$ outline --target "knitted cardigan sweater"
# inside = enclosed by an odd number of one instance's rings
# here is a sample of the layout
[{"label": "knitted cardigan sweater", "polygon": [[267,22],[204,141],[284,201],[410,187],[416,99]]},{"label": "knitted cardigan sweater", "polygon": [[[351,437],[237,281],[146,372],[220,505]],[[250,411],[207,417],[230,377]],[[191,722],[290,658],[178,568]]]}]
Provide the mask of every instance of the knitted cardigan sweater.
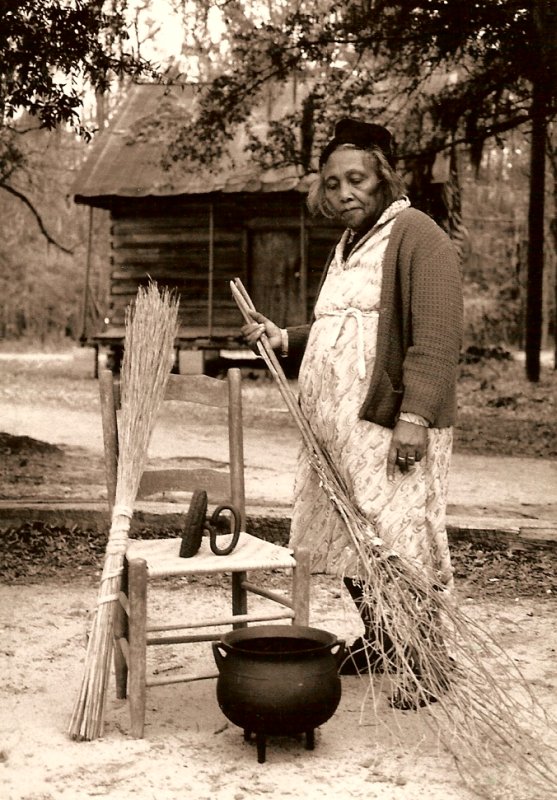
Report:
[{"label": "knitted cardigan sweater", "polygon": [[[458,258],[450,239],[430,217],[414,208],[406,208],[396,217],[387,246],[384,259],[375,362],[365,400],[360,411],[360,417],[386,427],[393,428],[401,411],[420,414],[435,428],[451,427],[456,417],[456,391],[457,371],[462,338],[462,289]],[[301,362],[311,327],[310,325],[287,328],[289,341],[288,359]],[[322,287],[332,256],[326,266],[321,282]]]}]

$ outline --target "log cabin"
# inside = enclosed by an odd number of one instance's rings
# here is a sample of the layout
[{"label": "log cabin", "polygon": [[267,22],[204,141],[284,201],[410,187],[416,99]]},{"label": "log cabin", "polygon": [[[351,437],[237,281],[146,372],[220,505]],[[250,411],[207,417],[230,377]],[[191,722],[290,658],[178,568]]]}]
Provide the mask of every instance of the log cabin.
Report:
[{"label": "log cabin", "polygon": [[117,368],[122,354],[126,308],[133,300],[139,287],[152,279],[177,291],[180,296],[180,328],[176,343],[177,363],[192,371],[215,371],[228,359],[251,358],[238,333],[242,320],[230,292],[229,281],[240,276],[258,309],[282,326],[305,323],[311,315],[317,288],[325,260],[340,231],[328,219],[312,219],[306,209],[308,178],[292,167],[263,171],[250,161],[241,132],[230,145],[230,157],[214,171],[161,166],[162,145],[140,133],[142,121],[161,118],[179,107],[184,111],[193,100],[190,92],[157,85],[133,84],[108,126],[97,137],[74,184],[75,203],[107,210],[110,216],[109,302],[100,317],[105,321],[85,336],[87,343],[107,351],[110,365]]}]

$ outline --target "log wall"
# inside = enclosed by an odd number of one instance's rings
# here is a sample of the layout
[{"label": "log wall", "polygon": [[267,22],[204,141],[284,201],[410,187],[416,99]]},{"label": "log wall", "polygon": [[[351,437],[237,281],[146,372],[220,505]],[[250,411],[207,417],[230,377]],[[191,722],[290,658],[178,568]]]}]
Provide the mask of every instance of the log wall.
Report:
[{"label": "log wall", "polygon": [[[230,293],[229,282],[236,276],[240,277],[252,295],[257,307],[281,325],[302,323],[311,316],[317,285],[328,253],[339,233],[326,222],[316,223],[306,218],[302,209],[306,197],[295,192],[279,194],[218,195],[202,199],[180,198],[160,198],[120,199],[112,208],[111,245],[111,306],[109,310],[110,326],[124,326],[125,310],[136,294],[138,286],[146,284],[150,278],[180,292],[180,325],[186,329],[238,330],[238,311]],[[301,238],[301,219],[305,233]]]}]

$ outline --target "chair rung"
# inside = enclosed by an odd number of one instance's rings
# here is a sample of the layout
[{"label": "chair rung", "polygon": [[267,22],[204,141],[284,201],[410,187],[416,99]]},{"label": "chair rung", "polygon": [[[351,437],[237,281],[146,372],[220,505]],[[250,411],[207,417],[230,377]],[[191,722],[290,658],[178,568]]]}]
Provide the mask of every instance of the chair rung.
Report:
[{"label": "chair rung", "polygon": [[241,584],[242,588],[252,593],[273,601],[289,608],[293,608],[293,603],[283,595],[280,594],[256,585],[244,580]]},{"label": "chair rung", "polygon": [[196,675],[192,675],[178,674],[173,676],[157,677],[150,677],[146,679],[146,687],[179,683],[186,682],[190,682],[209,679],[213,679],[218,677],[219,672],[213,672]]},{"label": "chair rung", "polygon": [[[216,641],[221,638],[222,633],[216,632],[205,634],[192,634],[188,635],[182,634],[157,636],[149,636],[146,643],[148,646],[155,645],[180,644],[199,642]],[[295,614],[289,610],[270,614],[268,613],[259,615],[255,614],[235,615],[228,620],[219,624],[230,626],[231,625],[242,625],[251,622],[266,622],[282,620],[293,619]],[[183,625],[169,629],[175,631],[186,630],[192,626]],[[154,629],[162,634],[163,629]]]},{"label": "chair rung", "polygon": [[225,618],[221,617],[209,620],[205,620],[184,624],[184,622],[179,622],[172,624],[153,624],[147,626],[147,633],[153,633],[158,632],[219,626],[225,626],[240,623],[266,621],[271,620],[293,618],[293,612],[280,610],[275,612],[266,612],[231,615]]},{"label": "chair rung", "polygon": [[217,633],[211,633],[209,634],[174,635],[169,635],[157,637],[148,637],[146,643],[147,646],[160,645],[179,644],[214,641],[218,640],[221,636]]}]

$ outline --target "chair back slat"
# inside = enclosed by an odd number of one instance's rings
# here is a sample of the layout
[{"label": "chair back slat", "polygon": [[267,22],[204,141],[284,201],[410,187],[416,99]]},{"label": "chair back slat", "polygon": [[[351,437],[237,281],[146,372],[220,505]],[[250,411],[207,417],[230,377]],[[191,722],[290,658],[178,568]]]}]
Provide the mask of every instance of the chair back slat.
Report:
[{"label": "chair back slat", "polygon": [[158,470],[147,470],[143,472],[138,491],[137,499],[146,499],[160,493],[167,492],[192,492],[198,489],[206,490],[210,502],[231,502],[231,494],[230,477],[229,472],[220,472],[209,468],[188,469],[169,468]]},{"label": "chair back slat", "polygon": [[182,401],[202,404],[214,407],[228,408],[229,398],[228,381],[203,375],[188,376],[170,375],[164,400]]}]

